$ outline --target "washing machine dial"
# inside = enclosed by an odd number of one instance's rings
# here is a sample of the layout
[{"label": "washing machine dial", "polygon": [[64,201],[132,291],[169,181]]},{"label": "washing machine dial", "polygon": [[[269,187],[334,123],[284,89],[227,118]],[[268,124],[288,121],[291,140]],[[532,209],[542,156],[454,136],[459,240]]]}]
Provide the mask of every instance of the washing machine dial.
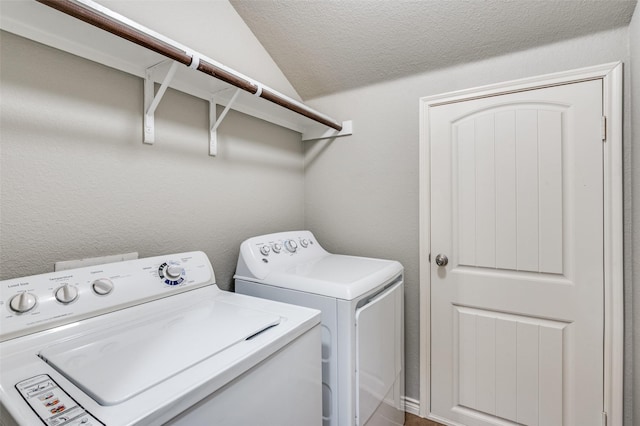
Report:
[{"label": "washing machine dial", "polygon": [[175,262],[166,263],[166,262],[161,264],[158,270],[158,274],[165,284],[172,286],[181,284],[184,280],[184,276],[185,272],[183,267],[179,263]]},{"label": "washing machine dial", "polygon": [[173,264],[169,264],[165,271],[167,277],[175,279],[180,277],[181,276],[183,272],[183,268],[179,265]]},{"label": "washing machine dial", "polygon": [[78,291],[76,287],[68,284],[64,284],[55,291],[55,299],[62,303],[66,304],[70,303],[76,300],[78,296]]},{"label": "washing machine dial", "polygon": [[10,306],[11,310],[17,313],[25,313],[31,310],[36,306],[37,300],[36,296],[31,293],[25,292],[26,293],[21,293],[13,297],[10,301]]},{"label": "washing machine dial", "polygon": [[285,247],[289,252],[294,253],[296,252],[297,248],[298,247],[296,242],[295,241],[290,239],[285,241]]},{"label": "washing machine dial", "polygon": [[300,243],[303,248],[307,248],[309,244],[309,241],[306,239],[302,239],[300,242]]},{"label": "washing machine dial", "polygon": [[275,243],[272,245],[272,249],[275,254],[280,253],[282,249],[282,245],[279,243]]},{"label": "washing machine dial", "polygon": [[105,295],[109,294],[113,290],[114,286],[112,281],[106,278],[101,278],[96,280],[92,284],[92,288],[95,293],[99,295]]},{"label": "washing machine dial", "polygon": [[271,251],[269,246],[265,245],[264,245],[260,247],[260,253],[264,256],[268,256],[270,252]]}]

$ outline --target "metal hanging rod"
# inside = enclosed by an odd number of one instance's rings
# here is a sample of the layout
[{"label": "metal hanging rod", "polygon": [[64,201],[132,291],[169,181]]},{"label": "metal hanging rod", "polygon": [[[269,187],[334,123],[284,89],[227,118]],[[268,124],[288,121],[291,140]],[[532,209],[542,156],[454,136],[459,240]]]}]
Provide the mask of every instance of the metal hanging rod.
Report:
[{"label": "metal hanging rod", "polygon": [[266,100],[274,103],[338,131],[342,130],[342,124],[335,120],[310,108],[306,105],[248,78],[234,70],[216,63],[194,51],[190,51],[172,40],[163,37],[89,0],[35,0],[41,3],[136,44],[204,73]]}]

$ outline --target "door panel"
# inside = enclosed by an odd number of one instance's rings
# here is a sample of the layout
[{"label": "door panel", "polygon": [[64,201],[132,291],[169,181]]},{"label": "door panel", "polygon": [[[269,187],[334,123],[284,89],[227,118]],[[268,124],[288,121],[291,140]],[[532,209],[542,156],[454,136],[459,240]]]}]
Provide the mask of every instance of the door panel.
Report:
[{"label": "door panel", "polygon": [[495,134],[494,138],[495,156],[495,171],[496,222],[501,225],[496,227],[496,268],[503,269],[517,270],[517,254],[516,247],[517,243],[516,232],[518,224],[516,210],[517,191],[516,168],[515,121],[515,111],[502,111],[495,113]]},{"label": "door panel", "polygon": [[432,340],[431,345],[432,411],[435,415],[467,425],[525,424],[530,425],[599,425],[603,406],[603,163],[600,127],[602,112],[602,80],[577,83],[432,107],[429,111],[431,150],[431,255],[446,254],[450,263],[441,267],[431,263]]},{"label": "door panel", "polygon": [[454,309],[454,357],[457,361],[454,372],[459,388],[459,398],[458,405],[522,424],[562,425],[562,366],[564,342],[569,323],[545,320],[458,306]]},{"label": "door panel", "polygon": [[562,273],[562,131],[561,124],[562,110],[532,109],[530,104],[526,108],[504,112],[504,108],[499,108],[498,112],[484,111],[453,124],[453,150],[454,174],[458,184],[453,186],[455,209],[459,214],[457,227],[460,265],[552,273]]}]

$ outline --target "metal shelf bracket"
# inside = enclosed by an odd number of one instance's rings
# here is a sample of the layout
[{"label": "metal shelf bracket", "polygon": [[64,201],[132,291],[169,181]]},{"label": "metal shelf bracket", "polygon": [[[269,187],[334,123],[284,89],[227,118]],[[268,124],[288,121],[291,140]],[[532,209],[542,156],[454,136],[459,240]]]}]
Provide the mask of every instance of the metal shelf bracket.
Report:
[{"label": "metal shelf bracket", "polygon": [[147,144],[153,144],[155,139],[155,122],[154,117],[155,111],[175,74],[180,63],[173,60],[170,68],[165,76],[157,93],[155,93],[155,82],[154,75],[157,71],[157,66],[167,62],[164,62],[148,68],[145,73],[144,90],[144,137],[143,142]]},{"label": "metal shelf bracket", "polygon": [[240,93],[242,89],[237,88],[227,104],[219,117],[216,117],[216,111],[218,103],[216,100],[216,96],[213,96],[210,101],[209,113],[210,123],[209,154],[211,156],[217,156],[217,130],[220,124],[227,114],[232,105],[235,101]]}]

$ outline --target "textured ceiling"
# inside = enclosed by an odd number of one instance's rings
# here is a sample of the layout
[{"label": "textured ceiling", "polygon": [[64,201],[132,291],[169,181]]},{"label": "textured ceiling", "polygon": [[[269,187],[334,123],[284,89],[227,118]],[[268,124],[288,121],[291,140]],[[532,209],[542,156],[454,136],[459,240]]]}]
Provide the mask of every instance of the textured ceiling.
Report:
[{"label": "textured ceiling", "polygon": [[628,25],[637,0],[341,0],[337,1],[321,0],[229,0],[276,62],[303,99],[310,98],[422,72],[507,53],[570,38]]}]

